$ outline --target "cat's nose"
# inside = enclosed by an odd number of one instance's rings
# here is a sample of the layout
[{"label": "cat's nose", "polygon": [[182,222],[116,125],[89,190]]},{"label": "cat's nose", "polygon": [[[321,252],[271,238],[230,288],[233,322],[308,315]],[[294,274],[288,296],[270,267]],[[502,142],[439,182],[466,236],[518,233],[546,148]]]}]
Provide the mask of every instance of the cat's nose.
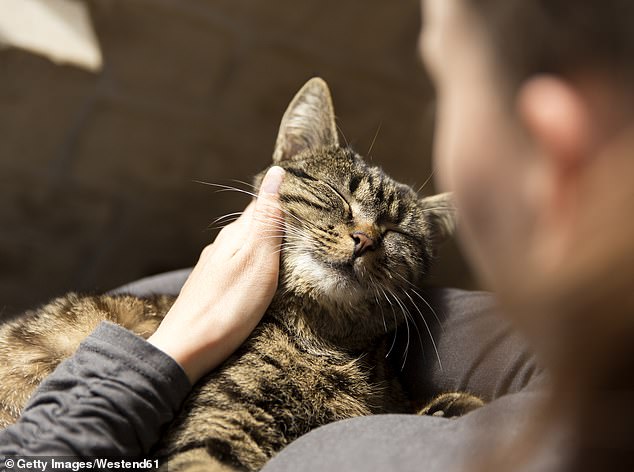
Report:
[{"label": "cat's nose", "polygon": [[375,241],[369,236],[365,233],[361,231],[356,231],[351,234],[355,244],[353,253],[355,257],[360,257],[366,252],[371,249],[375,247]]}]

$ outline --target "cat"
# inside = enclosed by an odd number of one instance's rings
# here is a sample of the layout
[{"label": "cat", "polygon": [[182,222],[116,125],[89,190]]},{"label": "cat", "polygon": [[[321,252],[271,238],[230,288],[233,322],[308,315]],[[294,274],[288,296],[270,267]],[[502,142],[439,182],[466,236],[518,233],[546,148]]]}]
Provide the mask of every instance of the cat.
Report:
[{"label": "cat", "polygon": [[[386,357],[395,328],[406,319],[405,305],[415,302],[415,288],[429,271],[437,245],[454,231],[454,210],[448,193],[421,199],[410,187],[392,180],[380,168],[369,165],[349,147],[339,145],[331,96],[326,82],[314,77],[294,97],[283,116],[271,164],[283,167],[287,171],[279,193],[285,234],[282,246],[279,287],[266,314],[251,336],[225,363],[199,380],[155,450],[155,456],[165,460],[162,470],[179,471],[257,470],[286,444],[320,425],[352,417],[381,413],[409,413],[413,411]],[[0,327],[0,427],[14,422],[35,387],[104,319],[115,322],[146,338],[154,331],[175,299],[164,295],[145,299],[122,295],[84,296],[69,294]],[[438,413],[447,402],[440,399],[428,412]],[[256,190],[265,171],[255,177]],[[281,228],[271,221],[273,231]],[[458,393],[450,401],[462,398]]]}]

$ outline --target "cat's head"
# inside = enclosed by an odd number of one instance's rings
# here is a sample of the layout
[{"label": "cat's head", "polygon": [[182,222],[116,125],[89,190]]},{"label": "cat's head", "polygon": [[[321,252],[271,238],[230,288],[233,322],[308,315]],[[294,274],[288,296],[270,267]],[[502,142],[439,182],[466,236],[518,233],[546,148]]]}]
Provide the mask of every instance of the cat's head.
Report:
[{"label": "cat's head", "polygon": [[[280,191],[280,201],[284,213],[285,231],[281,262],[281,287],[284,291],[310,298],[325,307],[336,307],[341,310],[370,303],[397,303],[428,272],[433,254],[440,241],[453,231],[454,219],[453,207],[447,194],[422,199],[408,186],[394,181],[378,167],[369,165],[354,150],[339,145],[331,94],[323,79],[313,78],[296,94],[282,118],[272,163],[287,170]],[[261,180],[263,173],[256,178],[256,186]]]}]

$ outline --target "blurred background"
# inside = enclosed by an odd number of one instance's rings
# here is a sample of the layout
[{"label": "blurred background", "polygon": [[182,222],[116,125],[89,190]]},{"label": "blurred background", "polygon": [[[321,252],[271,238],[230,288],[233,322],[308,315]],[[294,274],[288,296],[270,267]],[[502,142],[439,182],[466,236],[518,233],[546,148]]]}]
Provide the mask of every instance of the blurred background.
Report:
[{"label": "blurred background", "polygon": [[[232,179],[247,181],[269,163],[280,119],[291,97],[310,76],[321,75],[331,86],[340,129],[351,146],[381,166],[395,178],[418,188],[430,177],[434,95],[417,57],[416,44],[421,21],[418,0],[336,0],[27,0],[31,4],[39,3],[58,28],[66,32],[68,43],[46,39],[39,45],[28,44],[33,33],[45,31],[30,12],[18,22],[0,10],[6,24],[0,23],[0,147],[0,312],[12,314],[68,291],[104,291],[147,275],[194,265],[200,251],[216,234],[207,228],[215,217],[242,209],[249,199],[229,192],[218,193],[194,180],[233,185]],[[473,287],[472,281],[454,244],[446,246],[429,284]],[[80,42],[94,42],[92,56],[69,51]],[[434,193],[431,182],[420,193]]]}]

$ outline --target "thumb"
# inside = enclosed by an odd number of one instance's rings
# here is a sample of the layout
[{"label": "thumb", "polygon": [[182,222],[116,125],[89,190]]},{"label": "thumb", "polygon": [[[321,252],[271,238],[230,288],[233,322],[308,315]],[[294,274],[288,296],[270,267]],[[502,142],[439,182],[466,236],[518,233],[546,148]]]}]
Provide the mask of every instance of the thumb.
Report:
[{"label": "thumb", "polygon": [[281,239],[283,235],[284,225],[281,210],[279,204],[279,189],[283,179],[285,172],[281,167],[273,166],[267,172],[261,184],[260,189],[251,220],[250,236],[258,246],[263,246],[266,248],[277,247],[281,243]]}]

